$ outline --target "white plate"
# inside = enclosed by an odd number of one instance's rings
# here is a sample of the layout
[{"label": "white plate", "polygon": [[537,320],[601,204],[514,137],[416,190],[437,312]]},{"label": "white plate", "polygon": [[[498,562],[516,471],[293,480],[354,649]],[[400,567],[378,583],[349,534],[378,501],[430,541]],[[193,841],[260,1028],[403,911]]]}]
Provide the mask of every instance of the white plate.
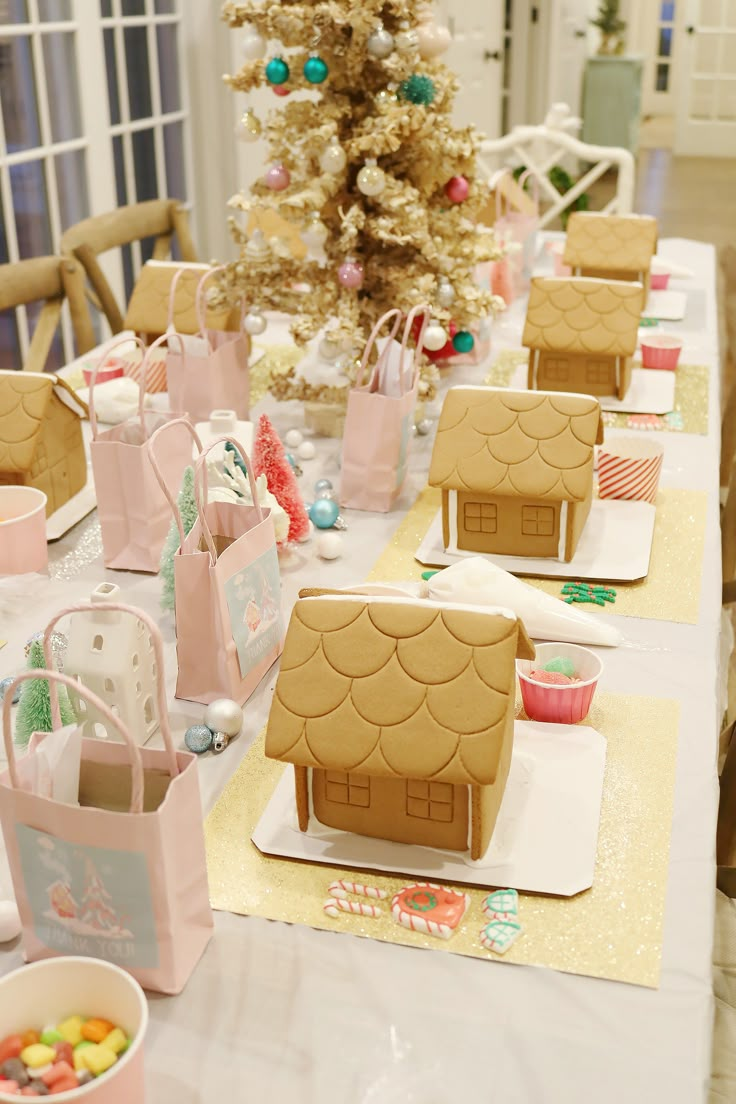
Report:
[{"label": "white plate", "polygon": [[312,820],[307,834],[297,828],[292,767],[286,768],[252,835],[253,843],[265,854],[325,864],[403,874],[445,882],[460,882],[483,887],[510,887],[525,891],[571,896],[593,885],[606,752],[606,739],[594,729],[586,726],[549,725],[530,721],[517,721],[510,773],[494,833],[487,854],[476,863],[458,853],[379,840],[325,827]]},{"label": "white plate", "polygon": [[664,290],[650,290],[646,307],[643,313],[644,317],[667,321],[679,321],[685,318],[687,306],[687,293],[669,289]]},{"label": "white plate", "polygon": [[[488,559],[514,574],[578,580],[632,581],[644,578],[648,572],[656,512],[656,507],[646,502],[594,499],[572,562],[564,563],[552,558],[517,557],[501,555],[487,555]],[[417,561],[428,566],[448,566],[466,557],[480,555],[475,552],[446,553],[443,546],[441,509],[436,516],[415,554]]]},{"label": "white plate", "polygon": [[[644,369],[640,366],[633,366],[631,383],[624,399],[620,400],[612,396],[599,397],[603,411],[637,413],[662,415],[670,412],[674,409],[675,391],[675,373],[670,371]],[[523,363],[515,367],[509,386],[512,390],[527,390],[527,365]]]},{"label": "white plate", "polygon": [[91,465],[87,467],[87,482],[80,492],[71,498],[48,518],[46,523],[47,541],[55,541],[61,538],[64,534],[93,510],[96,506],[96,493]]}]

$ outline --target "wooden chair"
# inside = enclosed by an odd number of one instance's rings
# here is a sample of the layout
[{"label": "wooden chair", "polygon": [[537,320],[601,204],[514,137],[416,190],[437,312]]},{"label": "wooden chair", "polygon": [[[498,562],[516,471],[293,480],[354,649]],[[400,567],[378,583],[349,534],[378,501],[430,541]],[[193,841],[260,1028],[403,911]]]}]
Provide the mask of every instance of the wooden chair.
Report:
[{"label": "wooden chair", "polygon": [[43,372],[58,325],[65,297],[69,302],[74,329],[88,314],[78,262],[72,258],[44,256],[0,265],[0,311],[43,301],[43,305],[37,320],[23,367],[26,371]]},{"label": "wooden chair", "polygon": [[[616,193],[601,213],[630,214],[633,207],[635,179],[635,161],[633,155],[624,148],[597,146],[584,143],[564,129],[554,123],[555,115],[551,110],[546,123],[536,126],[517,126],[508,134],[496,140],[484,140],[480,147],[480,163],[490,176],[494,170],[504,165],[524,165],[537,184],[541,202],[549,205],[541,212],[539,225],[542,230],[573,204],[588,187],[612,168],[617,168]],[[566,192],[560,192],[549,179],[549,171],[571,155],[586,163],[593,163],[588,171]],[[558,116],[564,119],[565,112],[558,111]],[[562,110],[566,105],[553,105]]]},{"label": "wooden chair", "polygon": [[[153,259],[163,260],[170,256],[172,239],[176,234],[183,261],[197,261],[197,256],[190,233],[187,214],[178,200],[163,199],[142,202],[83,220],[66,230],[61,239],[61,250],[63,254],[76,258],[88,280],[92,290],[85,294],[105,316],[114,335],[123,329],[123,314],[97,259],[100,254],[145,239],[154,238]],[[78,354],[86,352],[97,343],[88,309],[85,318],[79,319],[74,331]]]}]

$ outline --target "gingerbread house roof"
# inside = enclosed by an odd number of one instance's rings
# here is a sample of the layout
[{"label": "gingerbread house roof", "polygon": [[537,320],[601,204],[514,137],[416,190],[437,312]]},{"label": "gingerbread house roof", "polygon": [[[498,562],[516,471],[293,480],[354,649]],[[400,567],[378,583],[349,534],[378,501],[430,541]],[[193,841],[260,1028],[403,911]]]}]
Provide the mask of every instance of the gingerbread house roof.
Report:
[{"label": "gingerbread house roof", "polygon": [[628,215],[620,216],[589,212],[574,212],[569,218],[563,259],[565,264],[575,267],[631,272],[648,271],[657,246],[657,220],[651,216]]},{"label": "gingerbread house roof", "polygon": [[52,374],[0,370],[0,472],[19,474],[27,472],[32,466],[44,419],[48,416],[54,397],[68,406],[81,418],[88,416],[88,408],[64,380]]},{"label": "gingerbread house roof", "polygon": [[641,283],[587,278],[551,278],[540,277],[532,279],[522,344],[542,351],[629,357],[635,353],[640,317],[645,305],[644,287]]},{"label": "gingerbread house roof", "polygon": [[447,392],[440,417],[429,473],[429,484],[449,490],[573,502],[586,500],[592,484],[594,445],[603,439],[602,413],[598,400],[587,395],[551,392],[525,391],[478,387],[454,387]]},{"label": "gingerbread house roof", "polygon": [[437,780],[457,784],[492,784],[496,776],[506,725],[510,698],[514,693],[516,656],[533,658],[534,650],[521,623],[511,611],[466,607],[423,600],[353,595],[299,598],[292,612],[266,733],[266,755],[305,767],[358,772],[367,775]]}]

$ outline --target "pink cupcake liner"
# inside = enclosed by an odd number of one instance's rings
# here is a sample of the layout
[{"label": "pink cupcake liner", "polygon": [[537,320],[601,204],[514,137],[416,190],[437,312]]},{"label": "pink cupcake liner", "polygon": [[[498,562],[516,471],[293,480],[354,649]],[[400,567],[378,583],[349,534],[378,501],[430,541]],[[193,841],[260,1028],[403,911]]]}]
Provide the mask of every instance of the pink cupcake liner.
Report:
[{"label": "pink cupcake liner", "polygon": [[[549,643],[536,646],[536,660],[517,660],[517,672],[520,684],[522,700],[525,712],[530,719],[547,723],[575,724],[584,719],[589,712],[596,688],[603,666],[598,657],[590,650],[574,644]],[[553,685],[541,683],[528,677],[531,670],[541,667],[556,655],[572,659],[580,676],[590,675],[576,683]]]},{"label": "pink cupcake liner", "polygon": [[650,336],[641,338],[641,346],[642,364],[644,368],[653,369],[676,370],[682,346],[682,342],[679,338],[664,334],[653,334]]}]

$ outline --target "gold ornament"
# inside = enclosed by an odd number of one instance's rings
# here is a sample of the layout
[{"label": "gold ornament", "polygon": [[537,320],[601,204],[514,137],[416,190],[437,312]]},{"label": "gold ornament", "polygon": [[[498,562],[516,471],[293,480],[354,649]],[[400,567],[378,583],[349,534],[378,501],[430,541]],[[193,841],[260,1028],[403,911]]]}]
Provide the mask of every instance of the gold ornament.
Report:
[{"label": "gold ornament", "polygon": [[238,123],[236,129],[236,134],[239,140],[247,142],[257,141],[262,132],[262,124],[251,108],[247,108]]}]

